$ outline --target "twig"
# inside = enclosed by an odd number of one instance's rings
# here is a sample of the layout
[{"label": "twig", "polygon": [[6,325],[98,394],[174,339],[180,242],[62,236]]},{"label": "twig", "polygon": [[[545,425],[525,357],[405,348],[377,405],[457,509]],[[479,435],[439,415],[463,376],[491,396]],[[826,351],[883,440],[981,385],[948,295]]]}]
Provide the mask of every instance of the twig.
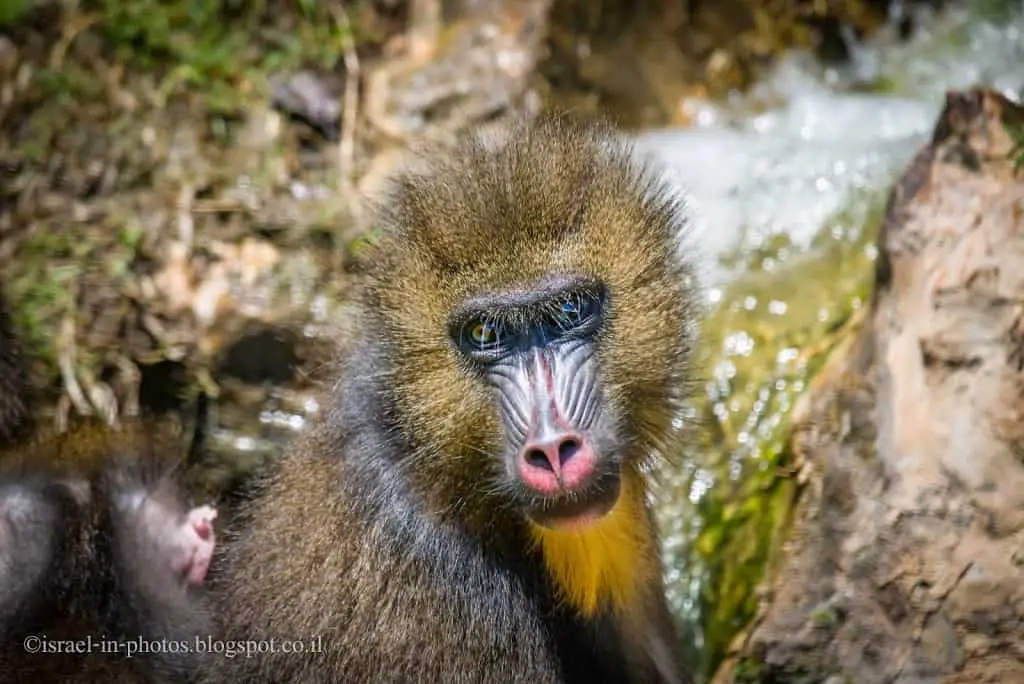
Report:
[{"label": "twig", "polygon": [[415,62],[422,62],[431,58],[437,46],[437,40],[440,29],[442,9],[440,0],[412,0],[409,10],[408,45],[408,55]]},{"label": "twig", "polygon": [[180,187],[176,204],[177,216],[178,239],[185,247],[186,252],[190,252],[194,238],[194,219],[192,215],[192,209],[195,198],[196,190],[192,183],[186,182]]},{"label": "twig", "polygon": [[357,224],[361,226],[361,207],[354,190],[354,167],[356,127],[359,103],[360,65],[352,33],[352,25],[342,3],[335,3],[330,7],[336,23],[340,31],[346,75],[342,104],[341,134],[338,146],[339,178],[340,189],[349,200]]},{"label": "twig", "polygon": [[63,65],[67,52],[75,38],[87,29],[100,22],[101,16],[93,14],[87,14],[73,18],[62,27],[61,36],[49,55],[49,68],[55,71],[59,71]]},{"label": "twig", "polygon": [[123,354],[117,353],[114,358],[125,387],[125,399],[124,404],[120,411],[120,415],[136,418],[140,413],[140,399],[141,371],[132,360]]},{"label": "twig", "polygon": [[77,366],[76,325],[72,312],[63,317],[57,343],[58,351],[58,364],[64,387],[64,394],[70,402],[59,405],[56,420],[58,430],[62,431],[66,428],[68,419],[67,412],[70,407],[74,407],[81,416],[99,415],[108,425],[116,425],[118,418],[118,409],[116,396],[110,387],[94,377],[89,369]]},{"label": "twig", "polygon": [[76,374],[76,365],[75,322],[72,314],[66,314],[62,320],[57,343],[58,351],[58,364],[64,387],[65,394],[80,415],[93,415],[92,407],[88,401]]}]

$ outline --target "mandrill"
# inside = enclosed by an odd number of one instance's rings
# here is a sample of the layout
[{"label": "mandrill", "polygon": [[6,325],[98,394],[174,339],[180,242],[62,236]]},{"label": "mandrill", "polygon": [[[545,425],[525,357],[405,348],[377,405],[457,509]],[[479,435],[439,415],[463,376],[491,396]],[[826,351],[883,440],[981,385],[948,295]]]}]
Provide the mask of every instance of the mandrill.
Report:
[{"label": "mandrill", "polygon": [[358,330],[341,363],[323,419],[284,454],[244,511],[245,524],[215,558],[217,613],[225,640],[276,640],[259,655],[208,660],[206,682],[686,682],[664,593],[645,473],[652,458],[678,453],[680,406],[687,390],[695,298],[692,270],[679,245],[686,219],[679,199],[610,130],[547,118],[430,154],[393,180],[376,216],[383,235],[369,256],[369,273],[358,300]]}]

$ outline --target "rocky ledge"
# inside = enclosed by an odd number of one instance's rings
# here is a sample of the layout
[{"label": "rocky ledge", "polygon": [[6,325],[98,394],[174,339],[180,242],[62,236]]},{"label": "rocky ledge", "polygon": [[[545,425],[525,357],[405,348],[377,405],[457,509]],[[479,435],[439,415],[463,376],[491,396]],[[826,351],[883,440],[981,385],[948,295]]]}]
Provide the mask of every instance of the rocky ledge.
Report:
[{"label": "rocky ledge", "polygon": [[775,567],[758,616],[716,677],[717,682],[996,683],[1024,682],[1024,292],[1024,174],[1021,169],[1024,109],[987,90],[950,93],[929,144],[922,149],[891,193],[880,236],[875,295],[858,331],[833,357],[795,413],[792,449],[806,476],[787,542]]}]

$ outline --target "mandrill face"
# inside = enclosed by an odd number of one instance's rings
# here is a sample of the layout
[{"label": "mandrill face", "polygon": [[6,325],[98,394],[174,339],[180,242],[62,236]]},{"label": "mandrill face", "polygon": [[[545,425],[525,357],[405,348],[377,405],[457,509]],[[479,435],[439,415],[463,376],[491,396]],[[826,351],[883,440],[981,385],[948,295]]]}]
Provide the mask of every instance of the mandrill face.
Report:
[{"label": "mandrill face", "polygon": [[494,410],[500,422],[503,439],[501,459],[512,490],[533,522],[546,527],[579,527],[601,518],[616,504],[620,493],[625,440],[620,437],[620,408],[613,403],[602,382],[599,351],[611,325],[609,291],[599,279],[565,274],[545,277],[521,289],[488,292],[465,299],[449,319],[449,336],[465,362],[491,390]]},{"label": "mandrill face", "polygon": [[393,388],[385,398],[397,432],[410,441],[407,455],[425,498],[440,515],[459,514],[489,528],[507,512],[523,512],[540,530],[581,529],[600,519],[605,527],[622,509],[643,510],[640,466],[649,457],[673,452],[673,423],[686,392],[694,295],[682,240],[685,214],[675,195],[615,135],[549,120],[511,131],[504,143],[484,145],[472,137],[397,179],[381,205],[382,238],[374,248],[370,282],[363,308],[369,320],[366,329],[385,348],[387,374]]}]

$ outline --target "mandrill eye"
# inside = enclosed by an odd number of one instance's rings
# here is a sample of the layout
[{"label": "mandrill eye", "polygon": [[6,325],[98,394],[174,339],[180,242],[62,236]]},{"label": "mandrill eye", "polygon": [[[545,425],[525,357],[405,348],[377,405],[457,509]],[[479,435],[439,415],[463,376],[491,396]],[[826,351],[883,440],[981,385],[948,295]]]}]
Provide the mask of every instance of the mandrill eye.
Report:
[{"label": "mandrill eye", "polygon": [[563,330],[569,330],[577,327],[591,318],[596,311],[597,301],[595,297],[588,293],[576,292],[555,303],[552,318],[557,327]]},{"label": "mandrill eye", "polygon": [[496,347],[499,342],[499,328],[495,323],[485,320],[475,320],[469,322],[464,329],[464,336],[476,349],[483,350],[490,350]]}]

